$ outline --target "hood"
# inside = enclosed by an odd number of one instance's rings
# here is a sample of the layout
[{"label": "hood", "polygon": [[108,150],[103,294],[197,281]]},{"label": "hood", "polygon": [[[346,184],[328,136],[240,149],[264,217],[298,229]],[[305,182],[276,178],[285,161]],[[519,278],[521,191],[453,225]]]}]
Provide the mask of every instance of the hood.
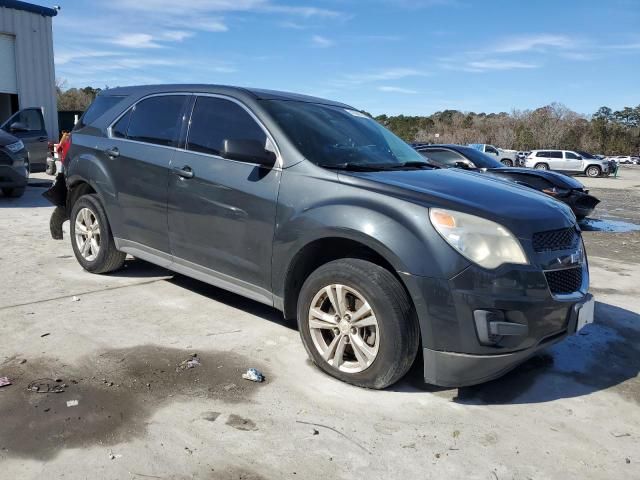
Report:
[{"label": "hood", "polygon": [[512,167],[508,168],[504,168],[488,169],[486,172],[499,175],[503,173],[506,177],[510,174],[516,174],[519,176],[524,176],[541,177],[551,182],[558,187],[568,189],[583,189],[584,185],[579,181],[574,178],[557,172],[546,170],[535,170],[527,168],[519,168]]},{"label": "hood", "polygon": [[3,146],[11,144],[16,142],[20,140],[16,137],[0,129],[0,146]]},{"label": "hood", "polygon": [[340,172],[339,177],[342,182],[402,198],[431,207],[445,208],[479,216],[502,224],[520,238],[530,238],[534,232],[567,228],[575,224],[575,218],[569,207],[538,191],[480,173],[456,169],[385,171],[373,172]]}]

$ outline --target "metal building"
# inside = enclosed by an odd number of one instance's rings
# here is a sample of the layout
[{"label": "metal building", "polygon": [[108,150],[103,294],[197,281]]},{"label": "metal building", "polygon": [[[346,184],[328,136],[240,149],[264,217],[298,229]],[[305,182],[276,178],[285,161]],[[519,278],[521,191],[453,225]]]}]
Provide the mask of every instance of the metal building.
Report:
[{"label": "metal building", "polygon": [[0,124],[18,109],[33,107],[42,108],[47,132],[53,141],[57,135],[58,129],[52,31],[52,18],[57,14],[57,10],[15,0],[0,0]]}]

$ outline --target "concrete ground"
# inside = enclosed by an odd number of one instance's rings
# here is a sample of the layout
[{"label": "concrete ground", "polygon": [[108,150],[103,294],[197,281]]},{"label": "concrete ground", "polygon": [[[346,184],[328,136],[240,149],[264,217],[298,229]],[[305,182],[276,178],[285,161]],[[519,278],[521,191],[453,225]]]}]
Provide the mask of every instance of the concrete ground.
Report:
[{"label": "concrete ground", "polygon": [[[14,384],[0,388],[0,479],[241,479],[468,478],[473,479],[640,478],[640,285],[640,231],[633,231],[640,223],[640,168],[625,168],[618,179],[582,179],[603,202],[585,225],[585,239],[591,263],[592,291],[598,300],[595,323],[500,379],[472,388],[440,389],[422,384],[418,367],[405,380],[385,391],[366,391],[333,380],[310,365],[294,325],[283,322],[278,311],[137,260],[128,261],[125,269],[114,275],[98,276],[83,272],[73,255],[69,240],[55,241],[49,237],[48,222],[52,209],[43,198],[37,174],[23,199],[0,198],[0,275],[0,377],[8,376]],[[240,376],[250,366],[265,373],[266,383],[250,383]],[[195,353],[201,364],[191,369],[179,367]],[[60,387],[62,393],[42,393]]]}]

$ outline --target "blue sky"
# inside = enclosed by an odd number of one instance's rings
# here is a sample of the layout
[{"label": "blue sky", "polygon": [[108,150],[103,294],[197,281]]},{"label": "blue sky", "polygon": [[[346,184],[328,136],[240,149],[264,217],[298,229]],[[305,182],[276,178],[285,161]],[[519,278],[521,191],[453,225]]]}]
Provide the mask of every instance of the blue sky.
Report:
[{"label": "blue sky", "polygon": [[340,100],[375,114],[428,114],[445,109],[492,112],[534,108],[556,101],[588,115],[604,104],[616,109],[640,104],[640,0],[485,1],[473,0],[136,0],[57,0],[62,9],[53,22],[57,78],[65,79],[68,87],[98,87],[153,83],[216,83],[287,90]]}]

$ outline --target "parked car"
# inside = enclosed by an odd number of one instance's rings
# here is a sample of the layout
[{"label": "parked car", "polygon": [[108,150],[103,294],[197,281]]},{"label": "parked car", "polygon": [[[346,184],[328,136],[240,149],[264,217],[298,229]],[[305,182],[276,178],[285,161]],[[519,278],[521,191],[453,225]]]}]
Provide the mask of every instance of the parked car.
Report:
[{"label": "parked car", "polygon": [[579,220],[589,216],[600,201],[589,193],[579,181],[573,178],[557,172],[527,169],[528,168],[507,168],[500,162],[472,148],[458,145],[431,145],[417,147],[416,150],[434,164],[446,168],[461,168],[487,174],[489,176],[506,180],[537,190],[553,197],[569,206]]},{"label": "parked car", "polygon": [[29,167],[28,156],[23,142],[19,139],[1,130],[0,131],[0,188],[5,196],[10,197],[21,197],[24,193],[28,182],[29,172]]},{"label": "parked car", "polygon": [[518,159],[518,152],[514,150],[507,150],[496,147],[492,145],[486,144],[469,144],[468,146],[488,155],[493,156],[498,160],[504,165],[510,167],[521,165]]},{"label": "parked car", "polygon": [[425,381],[438,385],[459,386],[483,382],[501,375],[535,353],[573,333],[593,319],[594,298],[588,293],[589,275],[581,234],[569,207],[535,191],[464,170],[435,168],[411,147],[368,116],[345,104],[295,94],[233,87],[176,85],[116,88],[102,91],[71,134],[69,151],[62,160],[64,170],[47,196],[69,212],[71,244],[78,262],[90,273],[107,273],[122,267],[127,253],[280,309],[287,319],[297,319],[302,341],[311,359],[323,371],[346,382],[369,388],[385,388],[407,373],[422,347]]},{"label": "parked car", "polygon": [[40,108],[25,108],[15,113],[0,125],[0,129],[22,140],[27,150],[31,172],[42,172],[46,170],[48,151],[49,147],[48,136],[45,126],[44,117]]},{"label": "parked car", "polygon": [[525,166],[529,168],[534,168],[540,170],[552,170],[570,174],[584,174],[590,177],[606,176],[611,173],[610,166],[610,162],[606,160],[600,160],[596,158],[584,158],[575,151],[563,150],[533,150],[525,160]]}]

